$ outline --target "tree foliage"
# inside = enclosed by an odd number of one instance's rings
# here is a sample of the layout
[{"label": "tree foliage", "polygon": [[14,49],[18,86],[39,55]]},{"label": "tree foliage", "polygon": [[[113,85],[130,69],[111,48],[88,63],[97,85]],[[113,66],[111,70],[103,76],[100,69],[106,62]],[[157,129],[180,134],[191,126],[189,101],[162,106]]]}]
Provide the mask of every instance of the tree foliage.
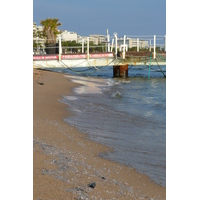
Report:
[{"label": "tree foliage", "polygon": [[43,35],[47,38],[47,42],[48,44],[55,43],[56,43],[56,37],[59,33],[58,29],[56,28],[59,26],[61,26],[61,22],[60,24],[59,19],[55,18],[48,18],[45,20],[41,20],[40,22],[43,27]]},{"label": "tree foliage", "polygon": [[82,44],[78,43],[75,42],[77,41],[62,41],[62,46],[71,46],[69,47],[76,46],[82,46]]}]

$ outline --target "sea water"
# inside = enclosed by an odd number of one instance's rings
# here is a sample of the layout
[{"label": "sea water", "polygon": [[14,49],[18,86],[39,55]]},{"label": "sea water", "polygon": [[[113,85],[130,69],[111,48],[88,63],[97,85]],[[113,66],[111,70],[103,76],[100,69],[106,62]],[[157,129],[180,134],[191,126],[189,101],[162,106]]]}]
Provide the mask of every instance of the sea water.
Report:
[{"label": "sea water", "polygon": [[[112,78],[112,67],[107,67],[106,70],[95,70],[94,73],[90,71],[84,71],[80,73],[81,69],[74,71],[66,69],[61,71],[73,81],[82,85],[74,89],[73,95],[63,97],[62,102],[68,104],[71,111],[76,114],[63,120],[76,127],[81,131],[88,134],[91,140],[104,144],[113,148],[113,152],[109,152],[101,155],[102,157],[125,164],[134,168],[139,172],[146,174],[154,181],[162,186],[166,186],[166,77],[165,79],[157,66],[150,70],[150,78],[148,78],[148,68],[144,67],[136,67],[129,69],[129,78]],[[162,65],[162,70],[166,75],[166,67]]]}]

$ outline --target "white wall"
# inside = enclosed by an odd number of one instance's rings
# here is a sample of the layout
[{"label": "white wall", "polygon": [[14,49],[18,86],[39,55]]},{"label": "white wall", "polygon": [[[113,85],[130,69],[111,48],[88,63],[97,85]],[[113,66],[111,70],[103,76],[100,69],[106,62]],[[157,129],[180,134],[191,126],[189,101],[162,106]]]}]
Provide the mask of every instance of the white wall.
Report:
[{"label": "white wall", "polygon": [[61,33],[61,39],[64,41],[76,41],[77,43],[77,34],[78,33],[65,31]]}]

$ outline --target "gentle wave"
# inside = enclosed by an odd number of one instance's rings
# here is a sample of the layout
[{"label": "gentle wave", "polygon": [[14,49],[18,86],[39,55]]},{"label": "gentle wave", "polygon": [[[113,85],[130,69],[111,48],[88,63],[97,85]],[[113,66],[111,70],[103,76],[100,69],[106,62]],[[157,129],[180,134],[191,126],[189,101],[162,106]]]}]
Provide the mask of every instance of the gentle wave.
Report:
[{"label": "gentle wave", "polygon": [[121,93],[118,91],[114,93],[110,96],[113,98],[118,98],[122,97]]},{"label": "gentle wave", "polygon": [[[76,80],[81,80],[83,93],[80,92],[75,89],[75,94],[70,97],[63,100],[64,103],[70,104],[70,109],[76,114],[64,120],[67,122],[75,126],[89,135],[90,139],[103,144],[113,147],[115,151],[105,154],[105,158],[109,159],[129,165],[135,168],[139,171],[146,174],[155,181],[165,187],[166,173],[166,90],[166,79],[162,78],[155,78],[148,79],[147,74],[143,73],[143,76],[125,79],[115,78],[107,78],[112,76],[112,74],[100,77],[75,77]],[[89,92],[93,89],[93,93]]]}]

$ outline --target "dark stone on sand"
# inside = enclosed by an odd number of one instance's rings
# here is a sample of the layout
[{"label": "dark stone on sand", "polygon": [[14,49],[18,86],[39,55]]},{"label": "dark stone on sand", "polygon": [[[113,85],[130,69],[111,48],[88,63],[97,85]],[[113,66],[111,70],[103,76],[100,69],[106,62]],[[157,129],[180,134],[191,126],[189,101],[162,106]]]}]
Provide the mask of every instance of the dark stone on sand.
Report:
[{"label": "dark stone on sand", "polygon": [[96,184],[95,182],[94,182],[87,185],[91,188],[95,188]]},{"label": "dark stone on sand", "polygon": [[37,82],[38,84],[43,85],[45,84],[41,82]]}]

